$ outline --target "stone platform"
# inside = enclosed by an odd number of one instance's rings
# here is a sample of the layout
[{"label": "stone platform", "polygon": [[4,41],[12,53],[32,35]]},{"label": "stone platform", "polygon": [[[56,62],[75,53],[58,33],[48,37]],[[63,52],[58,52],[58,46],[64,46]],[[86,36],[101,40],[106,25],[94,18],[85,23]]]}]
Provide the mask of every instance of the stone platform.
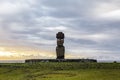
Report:
[{"label": "stone platform", "polygon": [[29,59],[25,60],[25,63],[30,63],[43,62],[97,62],[97,60],[93,59]]}]

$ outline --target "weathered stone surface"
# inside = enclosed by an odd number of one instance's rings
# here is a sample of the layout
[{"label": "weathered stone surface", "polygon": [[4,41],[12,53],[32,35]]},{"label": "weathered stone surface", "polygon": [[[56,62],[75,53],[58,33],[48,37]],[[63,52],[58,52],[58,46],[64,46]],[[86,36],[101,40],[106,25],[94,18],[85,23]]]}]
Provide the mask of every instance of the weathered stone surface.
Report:
[{"label": "weathered stone surface", "polygon": [[24,63],[30,63],[43,62],[85,62],[83,63],[87,62],[86,63],[90,62],[94,63],[92,62],[97,62],[97,60],[93,59],[28,59],[24,61],[26,62]]},{"label": "weathered stone surface", "polygon": [[56,34],[56,38],[59,39],[64,39],[64,33],[63,32],[59,32]]},{"label": "weathered stone surface", "polygon": [[56,52],[57,58],[55,59],[64,59],[65,49],[64,45],[63,47],[64,39],[64,33],[63,32],[59,32],[56,34],[57,42]]},{"label": "weathered stone surface", "polygon": [[65,47],[63,46],[59,47],[58,45],[56,48],[56,51],[57,59],[64,59],[65,49]]},{"label": "weathered stone surface", "polygon": [[63,46],[64,40],[65,39],[57,39],[57,45],[59,46]]}]

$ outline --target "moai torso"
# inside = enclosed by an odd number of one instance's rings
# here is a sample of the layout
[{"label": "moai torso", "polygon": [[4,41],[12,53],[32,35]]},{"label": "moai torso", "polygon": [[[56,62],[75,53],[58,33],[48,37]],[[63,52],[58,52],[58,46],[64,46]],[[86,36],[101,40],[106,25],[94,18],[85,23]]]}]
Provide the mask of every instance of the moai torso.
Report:
[{"label": "moai torso", "polygon": [[64,33],[60,32],[59,31],[56,35],[57,41],[57,45],[56,49],[57,59],[64,59],[65,47],[63,46],[64,40]]}]

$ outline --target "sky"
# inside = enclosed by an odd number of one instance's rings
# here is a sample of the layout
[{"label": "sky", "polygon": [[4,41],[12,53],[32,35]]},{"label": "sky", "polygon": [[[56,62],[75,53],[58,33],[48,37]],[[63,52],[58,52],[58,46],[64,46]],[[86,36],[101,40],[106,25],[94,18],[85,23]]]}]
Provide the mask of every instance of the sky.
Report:
[{"label": "sky", "polygon": [[90,58],[100,60],[118,60],[120,61],[120,11],[120,0],[0,0],[0,60],[19,59],[29,59],[33,58],[38,59],[45,59],[49,58],[50,59],[54,59],[56,58],[56,54],[55,50],[56,46],[56,33],[60,31],[64,32],[65,36],[65,41],[64,45],[66,50],[65,51],[65,58],[71,58],[75,59],[84,58]]}]

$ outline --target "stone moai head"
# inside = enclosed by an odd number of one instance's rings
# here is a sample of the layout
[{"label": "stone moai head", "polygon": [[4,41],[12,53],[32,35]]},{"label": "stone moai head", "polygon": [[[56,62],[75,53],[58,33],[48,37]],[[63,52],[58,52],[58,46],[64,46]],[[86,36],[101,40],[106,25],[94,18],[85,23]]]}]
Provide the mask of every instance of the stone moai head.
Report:
[{"label": "stone moai head", "polygon": [[64,33],[63,32],[59,32],[56,34],[56,38],[59,39],[64,39]]},{"label": "stone moai head", "polygon": [[64,33],[63,32],[59,32],[56,34],[57,42],[58,47],[59,46],[63,46],[64,40]]}]

